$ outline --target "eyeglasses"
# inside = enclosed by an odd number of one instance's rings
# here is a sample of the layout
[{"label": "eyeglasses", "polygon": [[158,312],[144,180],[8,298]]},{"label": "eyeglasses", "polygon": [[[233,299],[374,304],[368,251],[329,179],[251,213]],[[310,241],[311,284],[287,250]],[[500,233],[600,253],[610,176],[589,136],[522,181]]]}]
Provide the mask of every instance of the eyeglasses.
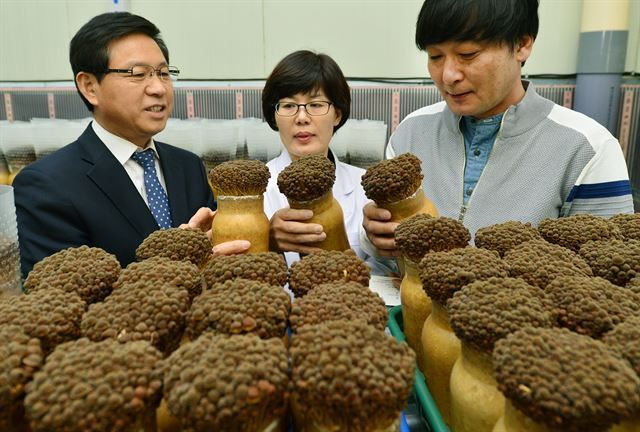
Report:
[{"label": "eyeglasses", "polygon": [[304,107],[307,114],[311,116],[321,116],[327,114],[332,103],[327,101],[315,101],[304,104],[298,104],[291,102],[281,102],[274,105],[276,113],[279,115],[288,117],[296,115],[301,107]]},{"label": "eyeglasses", "polygon": [[127,69],[113,69],[109,68],[104,71],[105,74],[112,73],[128,74],[128,77],[134,81],[140,82],[144,81],[148,78],[152,78],[154,74],[159,77],[161,81],[169,82],[170,81],[177,81],[180,71],[177,67],[169,66],[162,66],[157,69],[149,65],[137,65]]}]

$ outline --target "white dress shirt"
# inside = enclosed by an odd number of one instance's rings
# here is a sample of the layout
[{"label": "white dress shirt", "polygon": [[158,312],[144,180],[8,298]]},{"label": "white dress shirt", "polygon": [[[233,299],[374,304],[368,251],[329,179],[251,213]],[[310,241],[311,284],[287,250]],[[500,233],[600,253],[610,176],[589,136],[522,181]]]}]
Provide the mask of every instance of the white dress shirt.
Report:
[{"label": "white dress shirt", "polygon": [[164,178],[159,162],[159,155],[156,149],[153,139],[151,139],[149,145],[144,149],[108,131],[103,127],[94,119],[91,124],[94,131],[98,137],[124,168],[136,188],[147,205],[149,205],[144,184],[144,168],[131,158],[134,152],[141,152],[151,147],[155,156],[155,168],[161,185],[166,193],[166,186]]}]

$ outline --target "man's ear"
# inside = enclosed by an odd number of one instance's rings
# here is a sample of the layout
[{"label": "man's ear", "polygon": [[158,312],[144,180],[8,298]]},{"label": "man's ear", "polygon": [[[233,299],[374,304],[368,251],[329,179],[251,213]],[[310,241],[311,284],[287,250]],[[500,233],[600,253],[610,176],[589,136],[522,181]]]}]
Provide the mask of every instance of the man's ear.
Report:
[{"label": "man's ear", "polygon": [[534,38],[529,35],[525,35],[519,42],[515,54],[517,59],[520,63],[524,63],[529,57],[532,51],[533,46],[534,42]]},{"label": "man's ear", "polygon": [[82,95],[94,106],[98,106],[98,100],[99,84],[94,74],[80,71],[75,78],[77,86]]}]

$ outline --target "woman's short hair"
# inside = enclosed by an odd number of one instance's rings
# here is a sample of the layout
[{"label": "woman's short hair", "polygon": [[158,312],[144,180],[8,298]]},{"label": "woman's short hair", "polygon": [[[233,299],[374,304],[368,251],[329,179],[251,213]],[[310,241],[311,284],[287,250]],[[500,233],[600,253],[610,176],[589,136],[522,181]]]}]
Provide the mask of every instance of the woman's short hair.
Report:
[{"label": "woman's short hair", "polygon": [[300,93],[308,93],[321,89],[342,117],[339,124],[334,127],[334,133],[349,119],[351,98],[349,87],[341,70],[335,61],[326,54],[320,54],[305,50],[300,50],[292,53],[283,58],[276,66],[266,81],[262,94],[262,102],[263,114],[267,122],[273,130],[278,130],[275,118],[275,106],[282,98],[291,97]]}]

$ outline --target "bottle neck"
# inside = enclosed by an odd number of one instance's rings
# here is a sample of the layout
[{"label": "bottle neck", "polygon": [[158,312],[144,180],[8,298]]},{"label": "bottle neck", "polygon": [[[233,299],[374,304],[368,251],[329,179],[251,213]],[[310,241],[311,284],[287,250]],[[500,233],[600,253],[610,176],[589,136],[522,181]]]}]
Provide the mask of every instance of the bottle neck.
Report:
[{"label": "bottle neck", "polygon": [[392,213],[392,220],[398,221],[415,214],[426,205],[427,198],[422,189],[421,186],[414,194],[402,200],[390,203],[386,203],[379,206],[388,210]]},{"label": "bottle neck", "polygon": [[333,204],[334,198],[331,190],[330,190],[318,198],[312,200],[306,201],[297,201],[288,199],[289,204],[291,208],[300,209],[310,209],[314,211],[314,213],[319,213],[327,210]]},{"label": "bottle neck", "polygon": [[257,211],[263,212],[264,204],[264,195],[252,195],[250,196],[218,196],[216,200],[217,204],[217,209],[222,212],[231,210],[243,213]]}]

